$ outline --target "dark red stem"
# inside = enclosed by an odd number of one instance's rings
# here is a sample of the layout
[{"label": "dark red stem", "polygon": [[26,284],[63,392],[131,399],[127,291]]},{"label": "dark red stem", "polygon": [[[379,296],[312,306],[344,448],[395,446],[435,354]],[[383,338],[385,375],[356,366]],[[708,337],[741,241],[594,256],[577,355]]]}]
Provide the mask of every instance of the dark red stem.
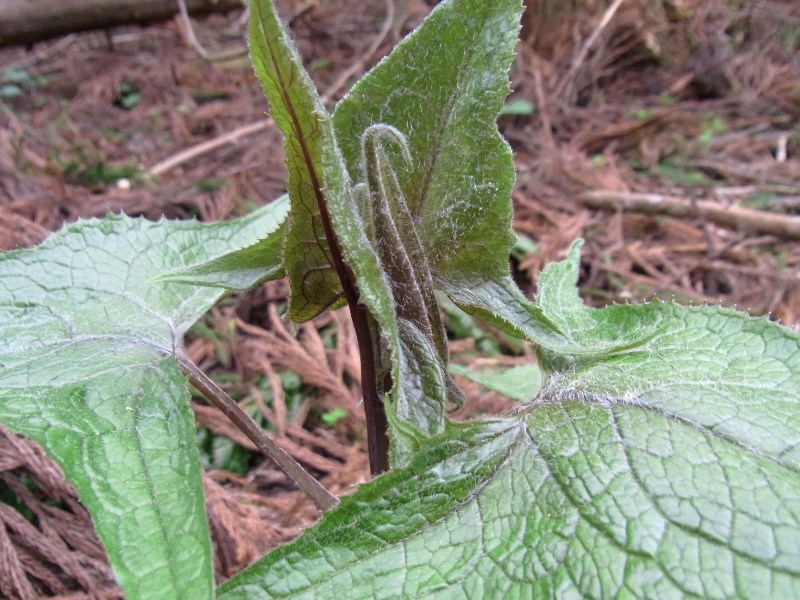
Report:
[{"label": "dark red stem", "polygon": [[358,292],[353,273],[345,263],[332,224],[326,201],[306,142],[306,138],[297,113],[288,92],[289,87],[285,82],[269,36],[265,36],[265,44],[272,60],[279,83],[276,87],[291,120],[295,138],[299,144],[303,160],[306,164],[328,244],[333,264],[338,276],[348,305],[358,341],[361,363],[361,385],[367,425],[368,449],[371,471],[374,476],[389,469],[388,453],[389,447],[388,424],[383,401],[379,396],[376,368],[375,347],[373,335],[377,333],[370,325],[370,317],[364,306],[359,303]]}]

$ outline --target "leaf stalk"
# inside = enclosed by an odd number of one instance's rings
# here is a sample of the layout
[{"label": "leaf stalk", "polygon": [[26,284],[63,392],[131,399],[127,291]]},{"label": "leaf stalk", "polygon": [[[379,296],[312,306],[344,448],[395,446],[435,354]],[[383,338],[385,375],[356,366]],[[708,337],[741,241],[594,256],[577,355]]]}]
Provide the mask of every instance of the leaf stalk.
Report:
[{"label": "leaf stalk", "polygon": [[185,355],[179,354],[177,358],[180,366],[192,385],[199,391],[241,430],[258,448],[275,462],[281,469],[314,503],[322,511],[330,510],[338,504],[339,500],[272,439],[268,433],[256,424],[254,420],[242,410],[238,404]]}]

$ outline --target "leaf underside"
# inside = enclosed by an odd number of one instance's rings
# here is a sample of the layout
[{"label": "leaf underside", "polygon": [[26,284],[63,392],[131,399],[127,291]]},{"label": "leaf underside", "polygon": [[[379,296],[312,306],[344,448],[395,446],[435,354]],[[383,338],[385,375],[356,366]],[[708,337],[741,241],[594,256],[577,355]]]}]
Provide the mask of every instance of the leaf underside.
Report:
[{"label": "leaf underside", "polygon": [[[660,322],[659,332],[645,344],[616,354],[552,362],[572,366],[546,373],[547,381],[539,394],[512,417],[489,422],[449,426],[448,432],[428,442],[408,465],[365,485],[294,543],[279,549],[220,588],[220,599],[337,597],[344,588],[350,598],[616,597],[792,597],[800,579],[800,336],[772,323],[720,308],[682,308],[669,303],[628,307]],[[552,317],[568,325],[578,297],[574,280],[559,274],[577,270],[577,245],[568,260],[541,278],[540,297]],[[566,302],[562,314],[552,302],[558,297]]]},{"label": "leaf underside", "polygon": [[249,38],[251,56],[256,74],[270,102],[271,115],[283,135],[288,177],[287,186],[291,202],[284,248],[284,262],[292,293],[288,313],[289,318],[298,321],[309,320],[325,310],[341,305],[343,298],[339,275],[334,269],[335,240],[331,240],[329,205],[346,201],[349,194],[346,172],[342,167],[332,132],[331,120],[302,64],[295,48],[271,1],[252,1]]},{"label": "leaf underside", "polygon": [[279,226],[270,207],[237,221],[208,225],[191,222],[151,222],[119,216],[70,224],[34,249],[0,254],[0,421],[14,431],[35,439],[61,466],[91,514],[119,582],[128,598],[212,598],[213,592],[210,548],[195,438],[195,428],[186,382],[175,361],[185,331],[220,298],[223,290],[165,282],[162,276],[208,261],[229,251],[231,247],[250,245]]}]

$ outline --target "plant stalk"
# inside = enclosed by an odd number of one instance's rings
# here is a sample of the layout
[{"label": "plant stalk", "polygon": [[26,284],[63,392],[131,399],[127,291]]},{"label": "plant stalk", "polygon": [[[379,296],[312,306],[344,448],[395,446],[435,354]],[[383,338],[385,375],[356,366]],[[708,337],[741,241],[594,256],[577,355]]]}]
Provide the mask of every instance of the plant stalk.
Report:
[{"label": "plant stalk", "polygon": [[354,274],[344,260],[332,223],[324,193],[304,138],[298,117],[292,105],[287,103],[287,111],[293,123],[304,161],[308,166],[311,182],[326,238],[328,242],[333,265],[342,286],[343,293],[346,299],[358,341],[361,367],[361,387],[367,427],[368,451],[371,472],[373,476],[389,470],[389,450],[388,423],[378,381],[376,347],[380,335],[365,306],[360,303]]},{"label": "plant stalk", "polygon": [[351,318],[353,323],[359,348],[361,371],[361,388],[366,419],[368,450],[371,474],[374,476],[389,470],[389,452],[388,421],[379,389],[384,390],[392,386],[378,385],[378,364],[376,358],[377,346],[379,342],[377,324],[370,316],[365,306],[358,304],[349,306]]},{"label": "plant stalk", "polygon": [[[357,336],[361,362],[361,386],[367,424],[368,448],[371,472],[374,476],[389,469],[388,452],[389,448],[388,423],[377,380],[374,347],[380,333],[370,326],[369,313],[359,299],[355,277],[345,261],[334,230],[323,189],[317,170],[318,166],[313,159],[298,113],[288,92],[291,88],[291,80],[286,80],[287,75],[282,70],[271,39],[265,35],[264,43],[274,68],[279,97],[267,92],[270,102],[284,106],[289,122],[283,126],[291,126],[291,136],[286,131],[287,139],[296,139],[302,160],[307,167],[310,186],[313,191],[330,251],[332,262],[343,289]],[[325,110],[320,101],[317,106],[321,112]],[[292,198],[293,203],[303,200]],[[255,7],[260,10],[260,5],[256,2]],[[261,15],[253,15],[260,19]]]},{"label": "plant stalk", "polygon": [[[344,261],[340,247],[332,225],[325,198],[315,172],[311,169],[311,176],[325,234],[328,241],[333,265],[338,275],[349,310],[356,335],[359,349],[361,372],[361,388],[366,420],[368,449],[371,474],[374,476],[389,470],[389,452],[388,421],[380,391],[385,388],[378,383],[378,359],[380,335],[377,324],[370,316],[366,306],[359,302],[357,287],[353,273]],[[305,145],[301,142],[301,148],[306,152]]]},{"label": "plant stalk", "polygon": [[194,387],[199,391],[241,430],[256,446],[276,463],[281,469],[315,504],[322,511],[330,510],[338,504],[338,498],[323,486],[283,449],[272,438],[269,434],[256,424],[254,420],[242,410],[240,406],[185,355],[179,354],[178,361],[182,370]]}]

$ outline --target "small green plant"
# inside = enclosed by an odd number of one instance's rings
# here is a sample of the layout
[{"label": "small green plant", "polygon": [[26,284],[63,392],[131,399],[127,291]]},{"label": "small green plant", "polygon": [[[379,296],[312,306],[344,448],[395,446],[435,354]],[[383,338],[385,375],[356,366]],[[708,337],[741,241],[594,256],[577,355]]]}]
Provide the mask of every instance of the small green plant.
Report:
[{"label": "small green plant", "polygon": [[141,99],[141,95],[136,84],[126,82],[122,82],[119,87],[119,91],[114,103],[116,105],[125,110],[130,110],[137,106]]},{"label": "small green plant", "polygon": [[323,422],[327,425],[331,427],[335,426],[337,422],[348,415],[348,413],[345,409],[339,408],[334,409],[334,410],[322,413],[320,417]]},{"label": "small green plant", "polygon": [[[266,598],[483,597],[793,597],[800,582],[800,335],[773,323],[718,307],[684,308],[668,302],[588,309],[577,294],[580,242],[574,243],[566,260],[543,270],[534,303],[521,294],[509,274],[508,255],[515,242],[511,227],[512,155],[494,123],[503,106],[522,7],[519,0],[446,0],[328,114],[269,0],[252,0],[250,40],[253,61],[286,145],[289,195],[241,219],[212,225],[112,217],[67,225],[35,249],[9,252],[0,257],[0,422],[38,441],[61,465],[91,513],[126,598]],[[286,275],[292,288],[288,317],[300,322],[347,304],[358,336],[371,466],[377,477],[340,502],[291,461],[183,352],[182,336],[224,293]],[[187,378],[278,463],[325,512],[320,523],[289,545],[279,548],[215,590]],[[483,380],[488,386],[509,391],[520,403],[509,415],[470,423],[453,423],[446,414],[462,400],[449,374],[446,340],[434,291],[489,324],[536,345],[539,367]]]}]

